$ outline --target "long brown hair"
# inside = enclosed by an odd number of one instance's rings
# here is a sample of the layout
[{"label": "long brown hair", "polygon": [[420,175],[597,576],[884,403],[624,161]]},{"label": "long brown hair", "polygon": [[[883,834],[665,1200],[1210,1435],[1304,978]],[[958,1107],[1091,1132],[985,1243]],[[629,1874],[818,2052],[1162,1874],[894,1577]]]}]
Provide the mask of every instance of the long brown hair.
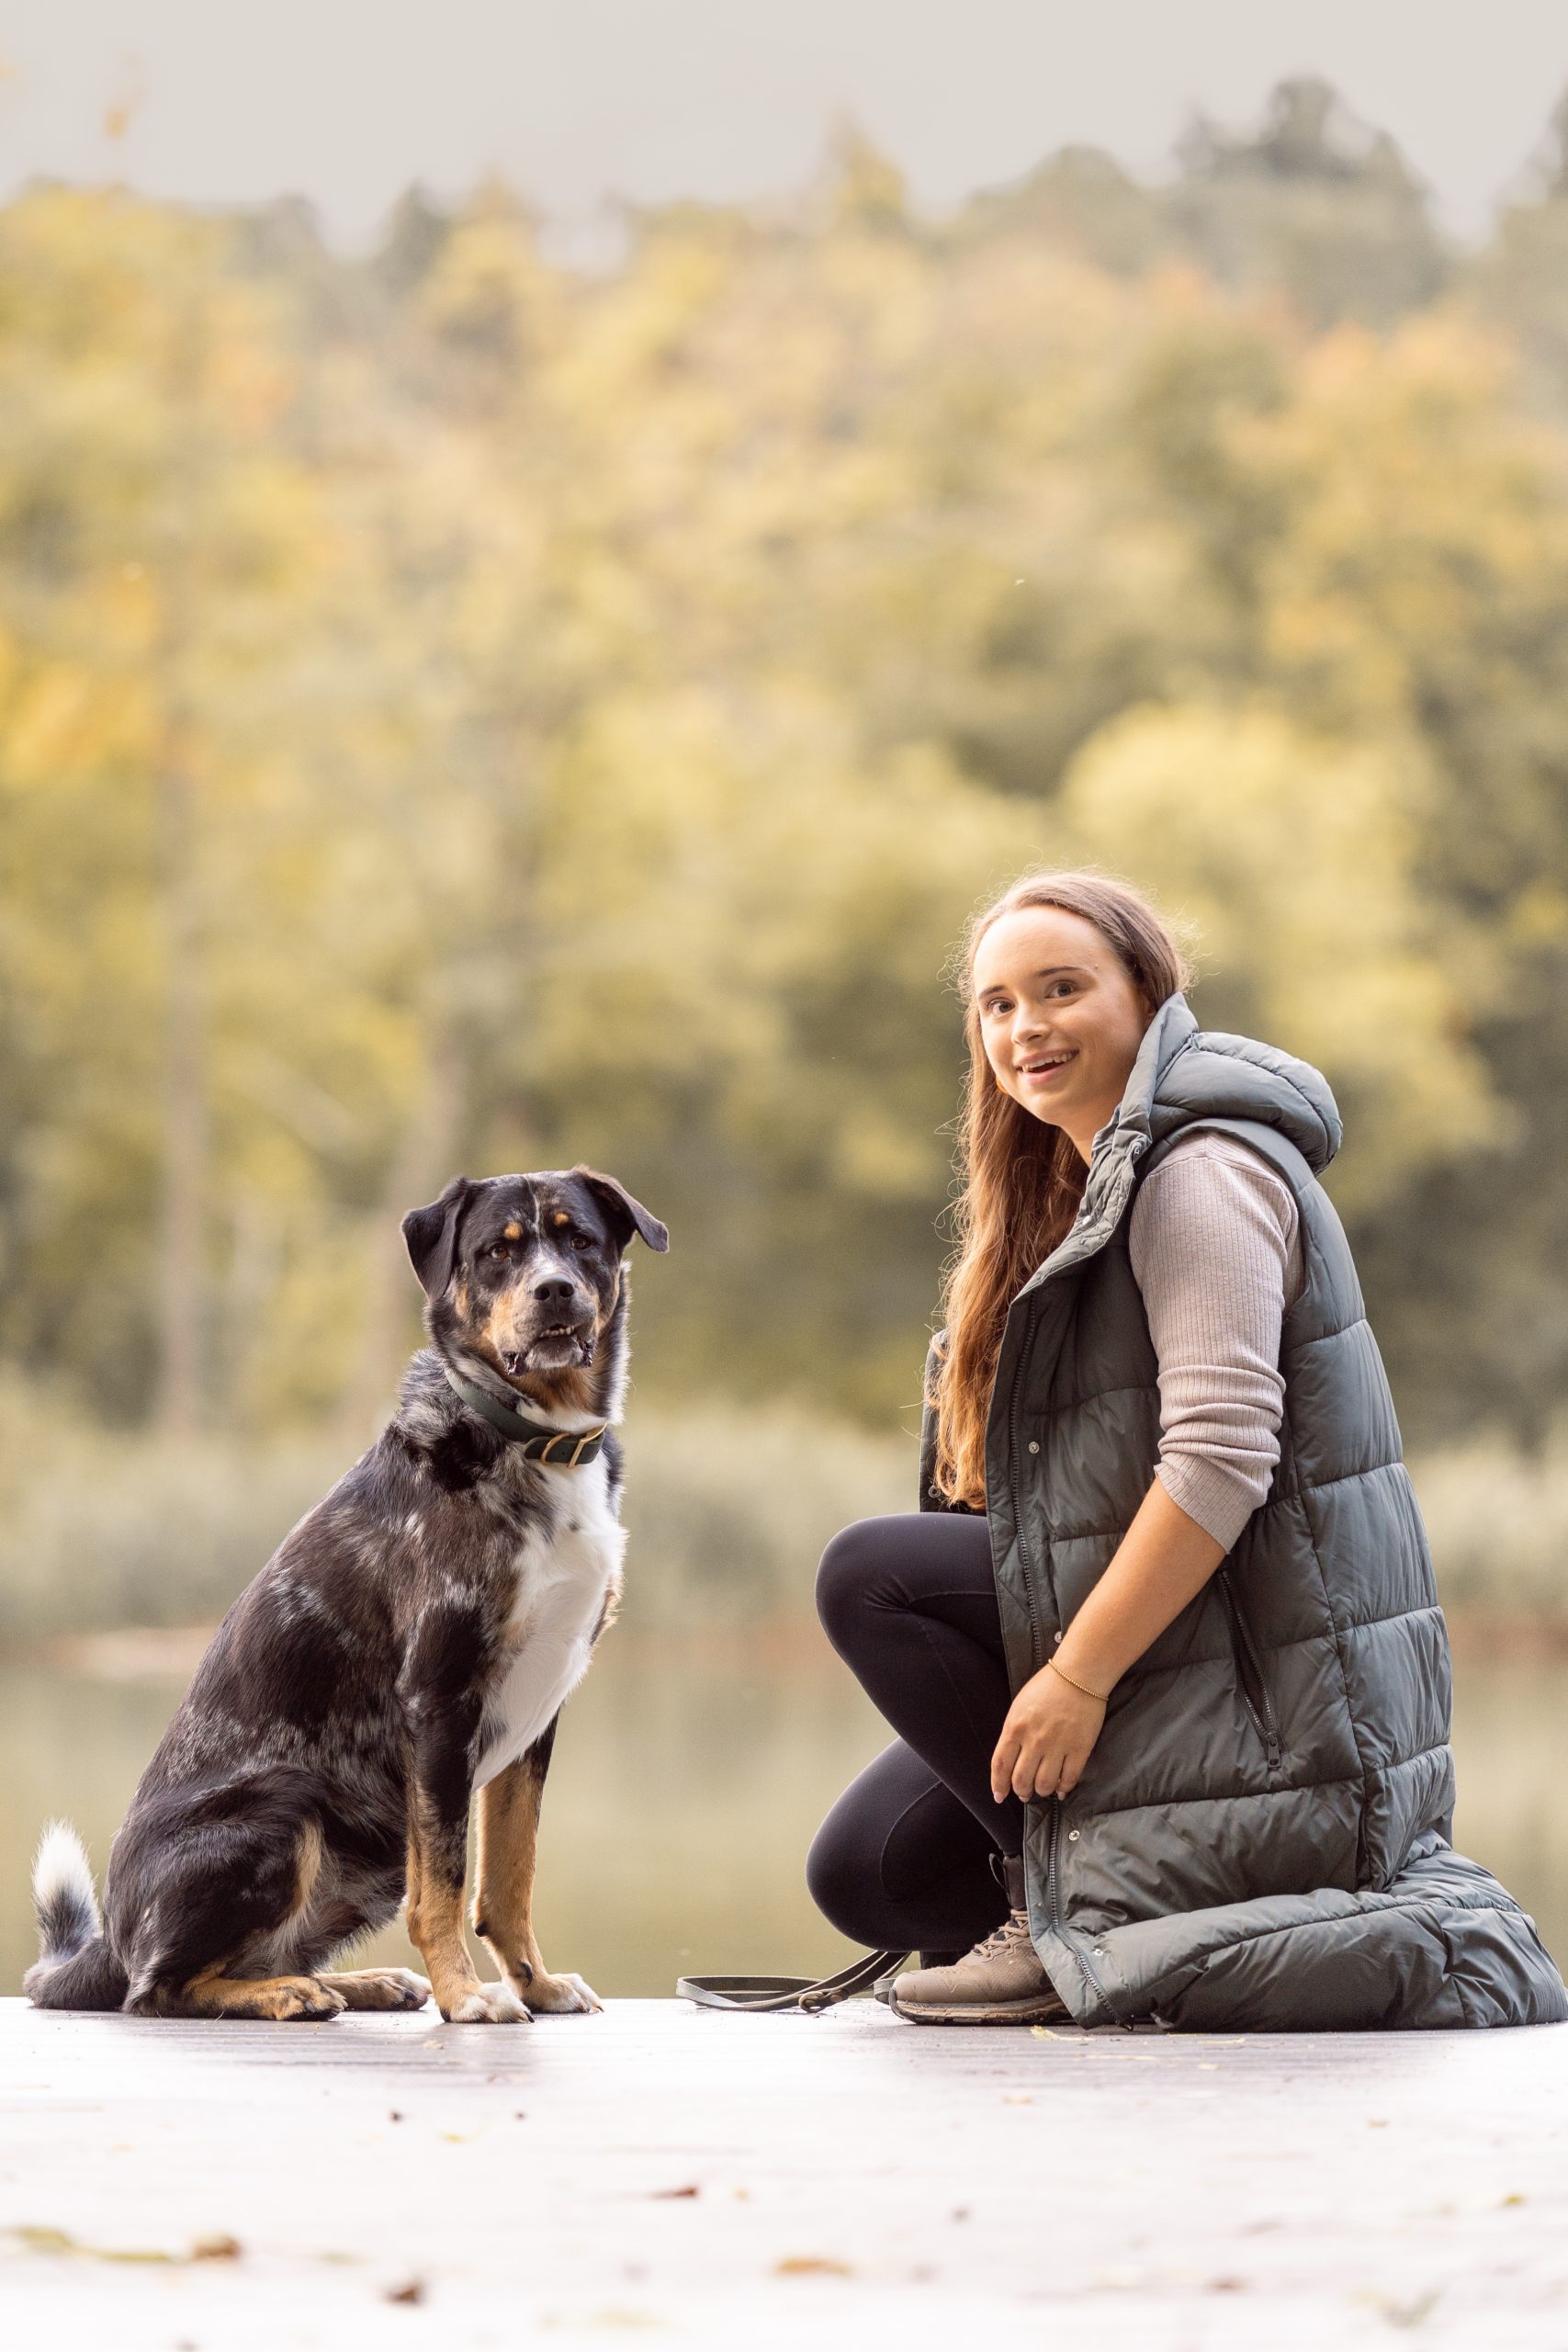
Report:
[{"label": "long brown hair", "polygon": [[1006,1311],[1015,1295],[1070,1228],[1081,1201],[1088,1169],[1065,1130],[1037,1119],[998,1087],[986,1052],[972,979],[979,941],[998,918],[1022,909],[1054,906],[1093,922],[1114,951],[1143,1000],[1148,1020],[1168,995],[1190,985],[1194,968],[1166,922],[1134,887],[1089,868],[1028,873],[972,918],[953,965],[964,1009],[969,1061],[959,1123],[961,1140],[955,1165],[961,1188],[951,1213],[958,1245],[946,1271],[942,1303],[947,1336],[931,1396],[939,1419],[934,1482],[945,1498],[985,1509],[984,1440]]}]

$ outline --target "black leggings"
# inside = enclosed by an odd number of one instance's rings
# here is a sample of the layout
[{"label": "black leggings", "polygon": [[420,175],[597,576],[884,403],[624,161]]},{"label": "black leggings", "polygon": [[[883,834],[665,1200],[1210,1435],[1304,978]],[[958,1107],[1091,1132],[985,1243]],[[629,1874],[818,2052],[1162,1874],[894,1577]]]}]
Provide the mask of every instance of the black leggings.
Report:
[{"label": "black leggings", "polygon": [[830,1641],[898,1736],[846,1789],[822,1824],[807,1854],[807,1881],[816,1904],[841,1934],[868,1946],[918,1949],[929,1958],[961,1953],[1001,1921],[1009,1907],[992,1857],[1022,1852],[1025,1808],[1014,1795],[997,1804],[990,1793],[989,1763],[1010,1702],[986,1518],[978,1515],[931,1511],[854,1521],[830,1540],[816,1580],[818,1611]]}]

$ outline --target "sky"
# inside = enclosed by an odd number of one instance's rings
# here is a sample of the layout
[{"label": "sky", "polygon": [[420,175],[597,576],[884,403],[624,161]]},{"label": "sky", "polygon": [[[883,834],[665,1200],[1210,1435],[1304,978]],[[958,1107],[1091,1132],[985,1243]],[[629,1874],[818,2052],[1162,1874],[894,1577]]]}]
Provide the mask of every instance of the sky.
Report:
[{"label": "sky", "polygon": [[455,197],[496,167],[570,233],[605,219],[607,200],[732,199],[787,194],[810,179],[836,117],[851,116],[903,167],[917,202],[940,214],[974,190],[1014,179],[1064,142],[1100,144],[1139,173],[1157,176],[1195,107],[1233,124],[1254,120],[1272,83],[1295,71],[1325,74],[1365,119],[1393,132],[1455,235],[1478,236],[1534,149],[1568,76],[1568,8],[1557,0],[0,0],[0,196],[38,175],[123,179],[151,194],[220,204],[305,194],[340,243],[361,244],[410,182]]}]

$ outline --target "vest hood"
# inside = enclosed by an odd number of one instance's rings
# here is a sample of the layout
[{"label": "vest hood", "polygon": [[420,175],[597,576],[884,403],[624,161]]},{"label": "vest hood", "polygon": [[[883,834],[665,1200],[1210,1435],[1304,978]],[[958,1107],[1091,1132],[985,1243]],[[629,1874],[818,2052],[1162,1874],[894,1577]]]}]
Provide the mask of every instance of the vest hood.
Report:
[{"label": "vest hood", "polygon": [[1196,1120],[1215,1116],[1252,1120],[1276,1128],[1298,1149],[1315,1176],[1334,1159],[1343,1136],[1334,1095],[1324,1075],[1309,1063],[1258,1039],[1227,1032],[1201,1030],[1182,991],[1166,998],[1145,1035],[1122,1102],[1110,1125],[1156,1144]]}]

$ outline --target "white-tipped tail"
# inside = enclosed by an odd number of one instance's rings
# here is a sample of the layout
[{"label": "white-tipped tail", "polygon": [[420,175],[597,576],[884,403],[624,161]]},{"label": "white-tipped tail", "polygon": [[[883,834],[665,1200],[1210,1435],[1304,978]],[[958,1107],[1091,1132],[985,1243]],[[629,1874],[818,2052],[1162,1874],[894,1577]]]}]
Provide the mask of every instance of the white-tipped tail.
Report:
[{"label": "white-tipped tail", "polygon": [[47,1964],[73,1956],[98,1932],[99,1921],[89,1860],[79,1836],[68,1824],[58,1820],[46,1826],[39,1841],[33,1867],[32,1889],[40,1938],[41,1958]]}]

